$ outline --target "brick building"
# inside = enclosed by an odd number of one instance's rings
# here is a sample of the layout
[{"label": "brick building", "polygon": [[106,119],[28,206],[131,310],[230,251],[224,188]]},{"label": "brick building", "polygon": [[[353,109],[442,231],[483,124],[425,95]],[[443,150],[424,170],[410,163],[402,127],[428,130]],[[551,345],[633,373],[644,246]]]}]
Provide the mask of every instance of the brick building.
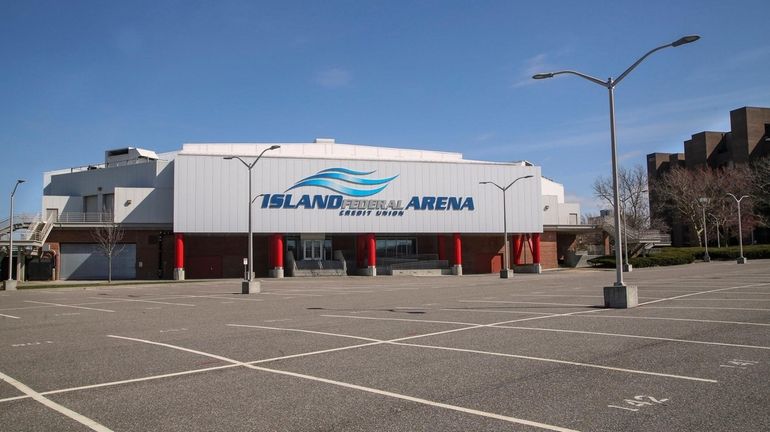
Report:
[{"label": "brick building", "polygon": [[655,196],[654,183],[672,168],[679,167],[694,170],[709,168],[713,169],[728,168],[747,163],[757,159],[770,156],[770,108],[758,107],[743,107],[730,112],[730,122],[731,128],[729,132],[704,131],[692,135],[690,139],[684,142],[684,153],[652,153],[647,155],[647,170],[650,194],[649,195],[651,214],[665,220],[672,229],[672,241],[674,245],[683,245],[689,243],[689,234],[684,226],[662,212]]}]

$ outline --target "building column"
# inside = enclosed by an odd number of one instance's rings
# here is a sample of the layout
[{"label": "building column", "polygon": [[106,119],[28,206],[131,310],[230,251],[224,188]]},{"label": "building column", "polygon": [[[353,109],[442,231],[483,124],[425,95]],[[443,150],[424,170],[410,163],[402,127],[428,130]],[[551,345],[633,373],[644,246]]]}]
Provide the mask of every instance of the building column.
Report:
[{"label": "building column", "polygon": [[184,257],[184,235],[181,233],[175,233],[175,260],[174,271],[173,276],[174,280],[185,280]]},{"label": "building column", "polygon": [[366,243],[368,255],[368,260],[366,272],[367,276],[377,276],[376,265],[376,239],[375,234],[371,233],[366,235]]},{"label": "building column", "polygon": [[523,244],[523,234],[517,234],[513,236],[513,255],[514,259],[513,262],[514,266],[518,266],[522,264],[522,260]]},{"label": "building column", "polygon": [[270,269],[270,277],[275,278],[284,278],[284,249],[283,234],[275,234],[269,237],[269,246],[273,256],[272,263],[272,269]]},{"label": "building column", "polygon": [[540,273],[542,268],[541,263],[541,233],[533,233],[532,236],[532,248],[533,264],[536,268],[536,272]]},{"label": "building column", "polygon": [[461,237],[459,233],[454,233],[453,236],[454,265],[452,267],[452,273],[455,275],[462,275],[462,246]]},{"label": "building column", "polygon": [[447,259],[446,254],[446,238],[444,235],[438,234],[437,237],[437,245],[438,259],[441,260],[445,260]]}]

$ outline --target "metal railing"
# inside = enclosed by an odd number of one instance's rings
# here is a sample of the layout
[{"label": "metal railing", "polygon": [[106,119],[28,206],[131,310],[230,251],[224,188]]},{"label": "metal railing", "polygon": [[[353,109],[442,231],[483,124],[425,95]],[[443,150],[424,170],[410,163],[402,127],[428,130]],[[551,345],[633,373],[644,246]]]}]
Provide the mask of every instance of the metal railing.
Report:
[{"label": "metal railing", "polygon": [[64,224],[72,223],[73,224],[96,223],[110,223],[114,222],[114,213],[98,212],[63,212],[58,216],[57,223]]}]

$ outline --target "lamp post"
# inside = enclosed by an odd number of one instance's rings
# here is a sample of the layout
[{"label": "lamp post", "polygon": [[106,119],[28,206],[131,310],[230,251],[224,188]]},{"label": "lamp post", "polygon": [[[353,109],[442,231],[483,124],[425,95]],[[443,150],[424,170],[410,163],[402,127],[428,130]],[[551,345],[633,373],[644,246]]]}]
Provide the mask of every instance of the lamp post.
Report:
[{"label": "lamp post", "polygon": [[706,207],[710,201],[709,198],[702,197],[698,200],[701,205],[702,211],[702,219],[703,223],[704,239],[705,252],[703,258],[704,262],[710,262],[710,257],[708,251],[708,241],[706,221],[706,213],[705,211]]},{"label": "lamp post", "polygon": [[500,278],[509,278],[513,275],[510,269],[509,246],[507,227],[506,191],[519,180],[534,177],[531,175],[526,176],[518,177],[505,187],[502,187],[495,183],[490,181],[483,181],[479,183],[483,185],[488,184],[492,184],[500,190],[502,191],[503,199],[503,211],[504,233],[504,267],[500,273]]},{"label": "lamp post", "polygon": [[713,219],[714,220],[716,229],[715,229],[717,236],[717,247],[721,249],[721,243],[719,227],[720,225],[719,219],[715,215],[711,214],[709,214]]},{"label": "lamp post", "polygon": [[739,238],[740,257],[736,260],[738,264],[745,264],[747,260],[743,255],[742,232],[741,206],[742,199],[750,197],[748,195],[744,195],[738,198],[732,193],[726,193],[735,200],[738,208],[738,216]]},{"label": "lamp post", "polygon": [[[626,201],[633,197],[630,195],[622,200],[621,208],[621,212],[623,221],[623,236],[624,242],[625,260],[623,266],[623,272],[630,272],[634,269],[630,263],[628,253],[628,238],[627,221],[627,217],[625,213],[625,207]],[[646,193],[647,191],[646,189],[639,192],[641,194]],[[637,239],[638,241],[638,234]]]},{"label": "lamp post", "polygon": [[17,281],[13,279],[13,233],[14,229],[13,218],[14,198],[16,190],[20,184],[26,181],[22,179],[18,179],[10,195],[9,229],[8,266],[8,278],[4,284],[4,289],[7,291],[16,290],[17,286]]},{"label": "lamp post", "polygon": [[260,287],[258,282],[254,281],[253,274],[253,241],[252,218],[252,207],[254,199],[252,196],[252,169],[263,155],[268,151],[280,148],[280,145],[274,145],[263,150],[252,163],[248,163],[238,156],[228,156],[223,158],[226,160],[238,159],[248,169],[249,183],[248,216],[248,271],[246,279],[242,282],[242,293],[247,294],[260,292]]},{"label": "lamp post", "polygon": [[572,74],[604,87],[608,90],[609,98],[610,126],[611,142],[614,212],[616,248],[615,254],[616,262],[616,283],[611,287],[605,287],[604,293],[605,301],[605,306],[623,308],[634,307],[638,303],[638,299],[636,287],[627,287],[623,281],[622,268],[623,257],[621,244],[619,196],[618,184],[616,140],[615,127],[614,98],[614,88],[634,69],[644,60],[655,52],[670,47],[676,47],[696,41],[701,37],[696,35],[689,35],[681,38],[671,43],[657,47],[647,52],[628,68],[616,79],[610,77],[605,81],[596,78],[576,71],[566,70],[554,72],[540,73],[533,75],[533,79],[543,79],[550,78],[560,74]]}]

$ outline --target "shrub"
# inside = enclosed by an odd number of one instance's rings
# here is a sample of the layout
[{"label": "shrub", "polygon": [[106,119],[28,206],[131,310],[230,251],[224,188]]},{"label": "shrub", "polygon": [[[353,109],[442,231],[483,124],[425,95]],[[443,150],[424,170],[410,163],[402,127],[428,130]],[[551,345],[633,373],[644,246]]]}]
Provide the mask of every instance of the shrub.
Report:
[{"label": "shrub", "polygon": [[[688,248],[667,248],[655,249],[647,256],[633,257],[629,259],[631,265],[638,268],[660,266],[666,266],[686,264],[692,263],[696,260],[702,260],[705,253],[705,249],[700,247],[690,247]],[[739,247],[735,247],[715,248],[709,248],[709,255],[712,260],[736,260],[740,255]],[[744,257],[748,259],[770,259],[770,245],[750,245],[744,247]],[[595,266],[605,268],[615,268],[615,259],[614,255],[606,255],[588,260],[589,263]]]}]

